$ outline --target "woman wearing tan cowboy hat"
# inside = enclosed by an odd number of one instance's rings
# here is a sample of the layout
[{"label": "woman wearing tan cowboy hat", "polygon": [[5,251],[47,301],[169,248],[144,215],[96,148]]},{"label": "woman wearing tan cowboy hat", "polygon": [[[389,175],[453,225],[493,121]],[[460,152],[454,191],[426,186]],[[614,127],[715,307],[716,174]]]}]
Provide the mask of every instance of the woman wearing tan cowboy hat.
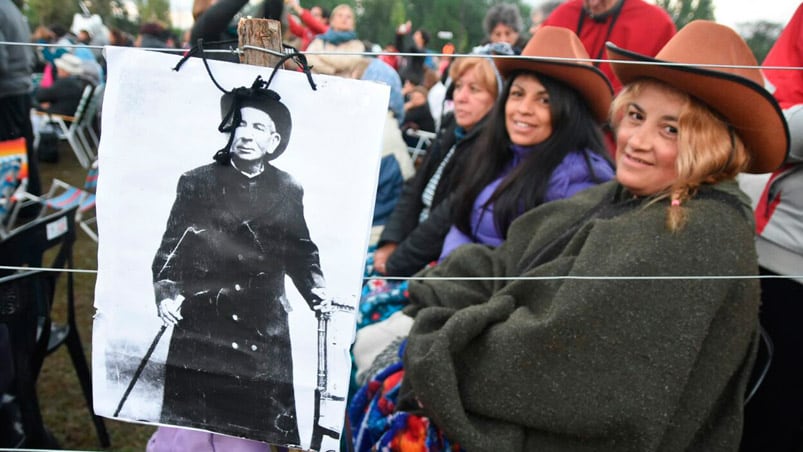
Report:
[{"label": "woman wearing tan cowboy hat", "polygon": [[446,438],[467,450],[622,451],[738,450],[743,404],[758,342],[757,319],[759,292],[750,205],[733,180],[739,170],[766,172],[780,165],[788,149],[788,132],[779,107],[764,89],[758,68],[702,67],[698,64],[757,65],[745,42],[731,29],[711,22],[695,21],[683,28],[653,59],[611,46],[608,52],[617,76],[627,85],[612,106],[618,164],[616,180],[587,190],[567,200],[548,203],[523,215],[512,224],[505,244],[494,250],[480,246],[463,246],[437,267],[418,276],[441,278],[415,281],[409,285],[415,320],[403,355],[404,379],[397,407],[414,411],[423,422],[406,424],[437,429],[433,438]]},{"label": "woman wearing tan cowboy hat", "polygon": [[463,244],[476,243],[497,246],[504,241],[509,225],[518,216],[540,204],[570,197],[583,190],[613,178],[613,169],[598,126],[605,122],[612,97],[611,85],[603,73],[586,61],[589,57],[576,35],[568,29],[557,27],[542,27],[524,47],[520,57],[496,59],[495,64],[506,81],[503,91],[490,114],[490,121],[465,167],[450,207],[453,226],[444,240],[441,259]]}]

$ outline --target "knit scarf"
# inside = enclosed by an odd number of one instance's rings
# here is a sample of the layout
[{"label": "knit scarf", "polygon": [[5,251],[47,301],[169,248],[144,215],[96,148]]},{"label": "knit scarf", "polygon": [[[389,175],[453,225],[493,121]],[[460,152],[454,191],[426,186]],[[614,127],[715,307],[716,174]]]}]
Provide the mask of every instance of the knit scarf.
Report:
[{"label": "knit scarf", "polygon": [[345,42],[357,39],[356,33],[352,31],[336,31],[330,28],[329,30],[322,34],[316,37],[326,42],[334,45],[338,45]]}]

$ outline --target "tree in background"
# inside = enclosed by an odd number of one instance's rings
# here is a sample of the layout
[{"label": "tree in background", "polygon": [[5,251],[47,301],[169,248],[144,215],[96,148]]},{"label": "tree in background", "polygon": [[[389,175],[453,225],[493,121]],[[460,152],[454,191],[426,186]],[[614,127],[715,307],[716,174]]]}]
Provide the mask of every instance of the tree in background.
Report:
[{"label": "tree in background", "polygon": [[712,0],[657,0],[656,4],[667,11],[673,20],[678,30],[691,21],[701,19],[714,21],[714,9]]},{"label": "tree in background", "polygon": [[[783,24],[763,21],[747,22],[737,24],[736,30],[745,40],[755,55],[758,62],[762,62],[783,28]],[[656,4],[665,9],[671,16],[678,30],[688,23],[696,19],[715,20],[715,11],[712,0],[656,0]]]},{"label": "tree in background", "polygon": [[[413,29],[424,28],[431,34],[430,48],[438,51],[445,42],[437,38],[437,31],[451,31],[454,37],[449,41],[454,44],[458,52],[467,52],[484,41],[483,21],[486,11],[493,5],[500,3],[512,3],[518,5],[522,19],[529,17],[530,7],[521,0],[365,0],[301,0],[302,7],[308,8],[314,5],[319,5],[330,10],[338,4],[345,3],[353,7],[357,16],[356,21],[356,28],[359,38],[382,46],[394,42],[396,27],[410,19],[413,25]],[[526,34],[526,29],[521,31]]]},{"label": "tree in background", "polygon": [[139,23],[152,22],[158,22],[169,28],[172,23],[170,15],[170,0],[133,0],[136,6],[139,14]]},{"label": "tree in background", "polygon": [[784,27],[784,25],[779,23],[764,21],[759,21],[755,22],[737,23],[737,31],[745,40],[753,52],[756,58],[759,63],[763,62],[767,54],[774,44]]},{"label": "tree in background", "polygon": [[67,28],[72,24],[73,14],[81,12],[78,2],[75,0],[27,0],[25,3],[24,12],[32,29],[39,25],[43,25],[48,26],[52,24],[59,24]]},{"label": "tree in background", "polygon": [[[139,17],[136,21],[131,18],[123,0],[84,0],[83,3],[92,14],[97,14],[103,19],[103,23],[108,27],[114,27],[130,33],[136,33],[139,23],[145,21],[156,21],[166,24],[171,24],[169,0],[139,0],[135,2],[139,12]],[[25,0],[23,11],[27,18],[32,29],[41,24],[47,26],[55,23],[60,24],[68,28],[72,25],[74,14],[83,13],[78,0]]]}]

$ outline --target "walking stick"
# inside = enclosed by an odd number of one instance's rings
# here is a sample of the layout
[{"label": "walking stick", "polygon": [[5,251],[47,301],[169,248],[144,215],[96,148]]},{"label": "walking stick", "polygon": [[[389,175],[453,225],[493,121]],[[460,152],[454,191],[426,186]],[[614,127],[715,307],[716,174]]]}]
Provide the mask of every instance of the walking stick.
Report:
[{"label": "walking stick", "polygon": [[[167,328],[167,325],[163,324],[160,328],[150,345],[143,358],[140,362],[115,411],[113,416],[117,418],[124,404],[134,387],[160,340]],[[186,228],[184,232],[173,249],[169,254],[165,262],[157,274],[155,280],[160,277],[169,264],[175,257],[179,248],[182,244],[188,233],[198,234],[205,231],[205,229],[199,229],[191,226]],[[184,297],[180,295],[176,298],[183,302]]]},{"label": "walking stick", "polygon": [[[329,321],[331,320],[332,310],[328,311],[318,311],[316,314],[318,325],[318,361],[317,384],[314,396],[315,400],[313,432],[310,447],[313,450],[320,450],[324,434],[325,435],[335,439],[340,439],[340,433],[332,429],[320,425],[321,409],[322,402],[326,400],[343,401],[346,397],[340,397],[330,393],[327,390],[328,352],[327,348],[328,328]],[[331,303],[331,309],[339,309],[345,311],[354,311],[353,307],[345,304]]]},{"label": "walking stick", "polygon": [[124,404],[142,372],[147,364],[151,356],[157,345],[167,328],[167,325],[162,325],[159,330],[135,372],[114,413],[113,416],[117,418]]}]

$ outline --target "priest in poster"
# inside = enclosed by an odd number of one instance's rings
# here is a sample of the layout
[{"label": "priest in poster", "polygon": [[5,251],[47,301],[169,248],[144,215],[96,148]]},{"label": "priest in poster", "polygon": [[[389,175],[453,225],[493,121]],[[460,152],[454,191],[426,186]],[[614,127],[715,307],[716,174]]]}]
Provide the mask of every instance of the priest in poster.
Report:
[{"label": "priest in poster", "polygon": [[277,444],[300,445],[293,382],[293,366],[288,318],[291,307],[285,293],[285,275],[289,276],[311,309],[327,309],[330,302],[326,295],[317,246],[312,242],[304,216],[303,189],[290,175],[270,164],[286,150],[293,126],[290,112],[274,91],[251,88],[249,92],[229,92],[221,98],[222,131],[230,132],[229,144],[215,155],[216,161],[182,174],[162,240],[152,265],[155,297],[159,316],[166,325],[174,325],[165,366],[162,422],[204,428],[210,425],[227,425],[232,433]]}]

